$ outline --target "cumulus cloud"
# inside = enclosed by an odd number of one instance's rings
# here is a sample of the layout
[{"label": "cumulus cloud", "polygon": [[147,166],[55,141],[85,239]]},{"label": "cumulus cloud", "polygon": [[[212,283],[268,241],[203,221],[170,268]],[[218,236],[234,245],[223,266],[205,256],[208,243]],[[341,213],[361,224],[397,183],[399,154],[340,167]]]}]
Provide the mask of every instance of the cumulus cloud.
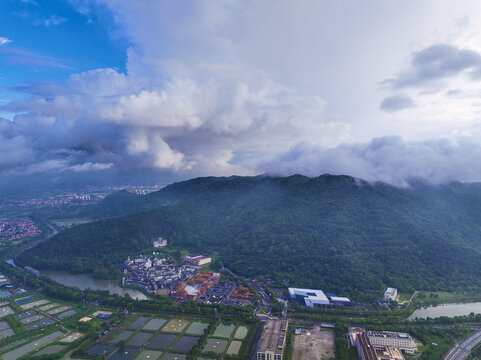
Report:
[{"label": "cumulus cloud", "polygon": [[[11,152],[0,168],[0,174],[74,173],[82,171],[86,178],[88,173],[165,174],[188,177],[200,175],[251,174],[267,170],[275,172],[277,166],[284,175],[293,170],[311,175],[337,170],[344,173],[401,184],[410,176],[423,175],[434,179],[443,178],[424,173],[414,165],[405,164],[405,175],[395,177],[387,159],[374,159],[376,154],[388,154],[402,162],[396,150],[416,144],[393,138],[374,141],[381,150],[369,149],[368,145],[338,145],[343,142],[392,132],[379,113],[377,82],[393,72],[375,72],[386,63],[395,63],[406,54],[406,45],[380,40],[378,28],[384,28],[404,34],[412,29],[412,14],[421,14],[415,1],[398,29],[382,26],[386,18],[398,21],[400,14],[387,6],[374,13],[361,4],[353,4],[349,13],[335,2],[304,1],[302,6],[291,1],[220,1],[185,4],[173,1],[70,0],[81,13],[88,16],[91,6],[99,6],[111,12],[119,27],[115,32],[129,41],[128,59],[124,73],[107,67],[73,74],[64,82],[29,84],[16,88],[26,96],[11,102],[0,109],[16,114],[11,122],[0,124],[0,140]],[[442,43],[414,53],[409,68],[387,82],[394,93],[384,99],[380,109],[400,116],[412,113],[399,111],[414,107],[420,102],[407,91],[466,73],[469,79],[476,79],[481,68],[476,52]],[[66,69],[64,61],[18,49],[0,49],[6,63]],[[402,130],[412,133],[411,123],[420,121],[416,118]],[[417,159],[404,156],[408,163]]]},{"label": "cumulus cloud", "polygon": [[479,80],[481,76],[481,56],[478,52],[468,49],[461,48],[448,44],[435,44],[416,52],[412,54],[412,58],[408,69],[398,74],[396,78],[386,80],[385,83],[396,89],[411,87],[421,87],[435,83],[442,80],[462,74],[465,74],[470,80]]},{"label": "cumulus cloud", "polygon": [[434,184],[439,184],[457,180],[464,181],[481,181],[481,145],[469,138],[460,138],[456,140],[439,139],[415,142],[406,141],[399,137],[388,137],[376,138],[367,143],[361,144],[346,144],[330,149],[311,143],[300,143],[278,156],[259,163],[257,168],[272,174],[281,175],[291,175],[299,172],[313,177],[323,173],[338,174],[347,174],[370,181],[380,181],[400,186],[409,186],[409,182],[415,179],[422,179]]},{"label": "cumulus cloud", "polygon": [[460,95],[464,92],[460,89],[451,89],[447,91],[446,90],[446,95],[449,96],[455,96]]},{"label": "cumulus cloud", "polygon": [[408,96],[404,95],[395,95],[384,98],[380,105],[380,109],[387,112],[395,112],[410,108],[416,107],[414,100]]},{"label": "cumulus cloud", "polygon": [[173,172],[219,168],[234,169],[229,162],[234,152],[245,146],[255,146],[265,150],[290,143],[292,136],[311,136],[324,129],[326,134],[344,130],[343,125],[324,119],[322,115],[324,102],[316,96],[302,96],[293,89],[266,79],[250,84],[236,81],[231,83],[210,79],[203,82],[191,79],[156,82],[119,73],[111,69],[99,69],[71,76],[59,92],[58,87],[31,86],[32,97],[12,102],[2,108],[20,114],[8,125],[8,133],[11,138],[20,135],[26,138],[33,154],[31,161],[42,165],[24,164],[27,172],[51,171],[59,169],[75,171],[75,167],[65,165],[65,161],[58,157],[68,153],[68,161],[86,163],[106,163],[121,167],[127,164],[133,169],[169,170]]},{"label": "cumulus cloud", "polygon": [[13,41],[5,37],[0,37],[0,46],[2,46],[12,42]]}]

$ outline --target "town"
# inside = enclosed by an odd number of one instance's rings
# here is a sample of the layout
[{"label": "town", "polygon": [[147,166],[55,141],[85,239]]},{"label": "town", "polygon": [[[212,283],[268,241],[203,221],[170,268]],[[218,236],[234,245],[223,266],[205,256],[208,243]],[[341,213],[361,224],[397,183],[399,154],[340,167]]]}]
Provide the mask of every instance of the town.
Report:
[{"label": "town", "polygon": [[0,240],[11,240],[22,239],[36,236],[41,234],[42,232],[32,221],[28,220],[21,220],[17,221],[12,221],[4,222],[0,223]]},{"label": "town", "polygon": [[[130,256],[122,265],[122,285],[142,287],[146,292],[170,296],[177,300],[193,300],[199,303],[221,303],[229,305],[254,305],[254,293],[247,287],[231,279],[225,279],[224,275],[219,272],[203,271],[202,267],[211,263],[212,258],[197,254],[189,254],[183,257],[183,264],[177,264],[172,260],[159,256],[155,251],[152,256],[140,256],[131,260]],[[150,240],[154,249],[159,249],[167,246],[167,240],[162,238],[155,238]]]}]

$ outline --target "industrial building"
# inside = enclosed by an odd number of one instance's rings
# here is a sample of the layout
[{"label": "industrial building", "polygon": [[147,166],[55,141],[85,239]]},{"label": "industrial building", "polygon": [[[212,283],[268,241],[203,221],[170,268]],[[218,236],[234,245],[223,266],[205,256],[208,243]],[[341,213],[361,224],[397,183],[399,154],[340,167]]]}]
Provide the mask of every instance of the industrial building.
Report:
[{"label": "industrial building", "polygon": [[390,287],[388,288],[387,288],[384,294],[384,300],[392,301],[396,301],[398,293],[396,288],[392,288]]},{"label": "industrial building", "polygon": [[283,351],[286,344],[286,339],[288,323],[288,320],[268,319],[265,325],[259,342],[259,346],[257,352],[256,360],[283,360]]},{"label": "industrial building", "polygon": [[202,266],[207,264],[211,262],[211,258],[196,254],[192,254],[184,256],[184,262],[190,264],[192,264],[198,266]]},{"label": "industrial building", "polygon": [[293,299],[302,300],[306,306],[310,307],[314,307],[314,305],[329,305],[329,300],[322,290],[307,289],[295,288],[288,288],[289,296]]},{"label": "industrial building", "polygon": [[417,348],[416,343],[408,333],[391,332],[383,331],[367,331],[367,336],[369,337],[370,341],[373,346],[384,346],[389,347],[398,348],[402,350],[408,354],[414,354]]}]

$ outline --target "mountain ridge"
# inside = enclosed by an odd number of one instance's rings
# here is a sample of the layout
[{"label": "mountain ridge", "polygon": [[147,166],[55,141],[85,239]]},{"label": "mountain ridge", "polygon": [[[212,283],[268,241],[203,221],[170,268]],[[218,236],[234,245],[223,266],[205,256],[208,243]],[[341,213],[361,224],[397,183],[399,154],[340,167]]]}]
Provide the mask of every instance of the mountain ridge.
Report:
[{"label": "mountain ridge", "polygon": [[[456,183],[439,186],[418,183],[409,188],[399,188],[383,183],[370,183],[347,176],[322,175],[316,178],[295,175],[288,177],[257,177],[198,178],[174,184],[142,197],[132,197],[122,192],[117,198],[140,204],[143,212],[81,225],[60,233],[56,237],[20,255],[19,262],[42,268],[54,267],[74,271],[92,272],[97,266],[112,265],[123,257],[149,248],[149,236],[165,236],[172,247],[209,254],[217,253],[224,264],[233,271],[249,276],[288,277],[295,286],[309,286],[357,296],[368,291],[378,291],[385,286],[394,286],[406,291],[417,289],[447,290],[456,288],[481,289],[481,271],[478,266],[481,260],[481,185]],[[125,210],[121,204],[117,202],[118,209]]]}]

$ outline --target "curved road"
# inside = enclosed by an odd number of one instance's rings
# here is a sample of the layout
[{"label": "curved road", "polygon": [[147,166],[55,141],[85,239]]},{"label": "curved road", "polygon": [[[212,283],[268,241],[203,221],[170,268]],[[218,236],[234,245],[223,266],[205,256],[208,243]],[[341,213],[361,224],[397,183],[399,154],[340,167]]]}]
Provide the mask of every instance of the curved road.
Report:
[{"label": "curved road", "polygon": [[462,360],[466,358],[471,352],[474,347],[481,342],[481,331],[479,331],[461,343],[456,345],[452,348],[449,351],[442,359],[445,360]]}]

